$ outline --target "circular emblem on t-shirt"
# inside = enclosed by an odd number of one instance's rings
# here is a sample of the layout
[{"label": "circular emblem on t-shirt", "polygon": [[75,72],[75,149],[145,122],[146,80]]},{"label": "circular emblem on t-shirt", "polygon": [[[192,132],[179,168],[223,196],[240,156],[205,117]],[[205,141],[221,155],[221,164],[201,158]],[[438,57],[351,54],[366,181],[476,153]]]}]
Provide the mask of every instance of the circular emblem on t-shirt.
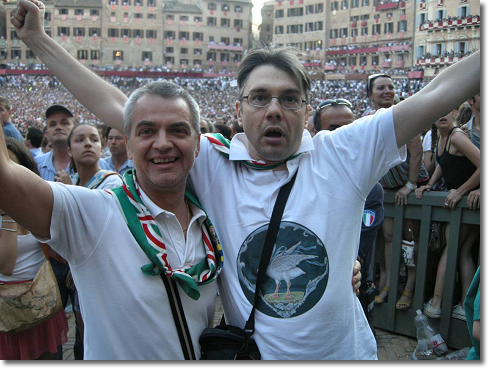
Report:
[{"label": "circular emblem on t-shirt", "polygon": [[[260,299],[257,309],[271,317],[282,318],[296,317],[306,312],[315,306],[322,296],[327,286],[329,271],[329,262],[325,246],[315,233],[301,225],[293,222],[281,222],[277,240],[272,252],[271,258],[261,290]],[[237,259],[237,266],[240,285],[245,295],[252,305],[254,299],[255,285],[260,258],[269,224],[260,227],[251,233],[242,244]]]}]

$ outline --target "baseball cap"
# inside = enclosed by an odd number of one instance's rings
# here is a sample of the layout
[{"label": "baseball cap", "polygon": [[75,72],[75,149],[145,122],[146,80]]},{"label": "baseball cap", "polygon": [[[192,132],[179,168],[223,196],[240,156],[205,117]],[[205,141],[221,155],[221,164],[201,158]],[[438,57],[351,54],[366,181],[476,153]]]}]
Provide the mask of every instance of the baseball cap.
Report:
[{"label": "baseball cap", "polygon": [[51,115],[56,112],[63,112],[67,114],[71,117],[74,117],[73,113],[67,108],[61,105],[52,105],[47,109],[45,113],[46,119],[48,119],[50,115]]}]

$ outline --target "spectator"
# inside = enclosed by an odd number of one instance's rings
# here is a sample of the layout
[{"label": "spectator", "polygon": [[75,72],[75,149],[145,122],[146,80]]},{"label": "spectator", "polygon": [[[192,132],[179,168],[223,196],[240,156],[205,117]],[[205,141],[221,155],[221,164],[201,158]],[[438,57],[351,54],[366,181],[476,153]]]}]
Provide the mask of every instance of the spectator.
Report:
[{"label": "spectator", "polygon": [[233,119],[230,121],[231,129],[231,139],[238,133],[242,133],[243,131],[242,125],[240,125],[237,119]]},{"label": "spectator", "polygon": [[0,121],[2,125],[5,136],[14,138],[18,140],[23,143],[23,139],[21,134],[12,124],[9,120],[11,112],[11,107],[8,99],[4,96],[0,96]]},{"label": "spectator", "polygon": [[106,133],[106,137],[107,145],[110,151],[111,155],[102,160],[109,166],[110,170],[118,172],[122,177],[126,170],[134,167],[133,161],[128,158],[124,136],[117,130],[107,126]]},{"label": "spectator", "polygon": [[[453,209],[461,198],[470,191],[478,188],[480,181],[480,151],[459,128],[454,126],[453,111],[435,122],[440,136],[436,152],[436,160],[438,164],[432,177],[426,185],[422,186],[416,190],[416,197],[421,199],[424,191],[429,191],[443,176],[446,187],[449,192],[443,207]],[[479,238],[479,225],[461,224],[459,240],[459,263],[462,294],[460,303],[454,306],[452,317],[465,320],[464,305],[464,299],[475,272],[475,267],[471,252],[472,248]],[[448,244],[444,249],[438,266],[435,285],[434,294],[424,308],[424,313],[432,318],[440,318],[442,298],[446,268]],[[449,233],[449,222],[446,227],[446,234]]]},{"label": "spectator", "polygon": [[43,153],[40,147],[44,136],[43,131],[35,127],[31,127],[29,128],[28,129],[27,134],[24,142],[26,146],[30,151],[34,158],[35,157]]},{"label": "spectator", "polygon": [[225,138],[230,140],[231,138],[231,130],[227,125],[223,124],[214,124],[214,132],[222,134]]},{"label": "spectator", "polygon": [[[2,213],[3,222],[0,220],[0,283],[6,285],[34,279],[40,267],[46,260],[41,245],[30,232],[14,221],[7,214]],[[57,353],[57,346],[67,342],[68,323],[65,312],[62,310],[53,317],[44,322],[24,331],[15,333],[0,332],[0,360],[13,360],[56,359]],[[6,143],[8,155],[12,161],[27,168],[37,175],[37,167],[27,148],[17,140],[7,136]],[[40,303],[33,303],[37,308]]]}]

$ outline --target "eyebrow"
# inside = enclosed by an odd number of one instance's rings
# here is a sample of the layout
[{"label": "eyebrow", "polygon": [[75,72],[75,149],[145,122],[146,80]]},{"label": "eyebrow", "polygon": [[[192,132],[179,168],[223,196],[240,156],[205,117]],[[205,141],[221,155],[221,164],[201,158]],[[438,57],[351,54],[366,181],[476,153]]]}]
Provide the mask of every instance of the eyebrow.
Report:
[{"label": "eyebrow", "polygon": [[[142,126],[151,127],[153,127],[157,125],[157,124],[151,121],[146,120],[142,120],[136,124],[134,129],[136,130]],[[191,125],[189,122],[185,121],[179,121],[171,123],[169,127],[172,128],[180,127],[182,126],[187,127],[191,129]]]},{"label": "eyebrow", "polygon": [[[301,94],[301,92],[299,89],[293,88],[289,88],[280,93],[283,94],[294,93]],[[251,89],[247,92],[249,93],[256,92],[268,92],[268,89],[264,87],[259,87],[257,88]]]}]

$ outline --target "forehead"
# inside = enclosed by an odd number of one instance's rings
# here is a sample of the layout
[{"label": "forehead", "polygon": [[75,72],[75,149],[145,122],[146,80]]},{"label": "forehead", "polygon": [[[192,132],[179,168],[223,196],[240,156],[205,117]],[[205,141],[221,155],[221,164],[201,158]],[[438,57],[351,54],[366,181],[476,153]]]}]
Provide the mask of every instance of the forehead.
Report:
[{"label": "forehead", "polygon": [[47,119],[47,123],[56,122],[66,120],[70,122],[72,122],[72,117],[64,112],[60,111],[59,111],[51,114]]},{"label": "forehead", "polygon": [[393,81],[390,78],[386,77],[379,77],[373,80],[373,86],[386,85],[393,85]]},{"label": "forehead", "polygon": [[329,125],[334,124],[342,126],[352,123],[354,120],[354,116],[351,110],[344,106],[330,106],[321,111],[321,122]]},{"label": "forehead", "polygon": [[145,94],[135,102],[134,107],[131,130],[135,128],[138,123],[146,121],[155,124],[169,124],[179,122],[188,122],[193,129],[191,122],[191,116],[188,105],[183,98],[162,98],[162,97],[149,94]]},{"label": "forehead", "polygon": [[109,137],[123,137],[123,134],[117,130],[116,130],[112,128],[109,133],[108,136]]},{"label": "forehead", "polygon": [[292,76],[283,70],[271,65],[264,65],[255,67],[249,75],[245,84],[244,89],[245,93],[252,91],[264,91],[274,93],[279,93],[295,91],[302,92],[299,84]]},{"label": "forehead", "polygon": [[80,125],[76,127],[75,126],[73,133],[74,137],[76,135],[95,135],[99,136],[98,131],[95,127],[88,125]]}]

